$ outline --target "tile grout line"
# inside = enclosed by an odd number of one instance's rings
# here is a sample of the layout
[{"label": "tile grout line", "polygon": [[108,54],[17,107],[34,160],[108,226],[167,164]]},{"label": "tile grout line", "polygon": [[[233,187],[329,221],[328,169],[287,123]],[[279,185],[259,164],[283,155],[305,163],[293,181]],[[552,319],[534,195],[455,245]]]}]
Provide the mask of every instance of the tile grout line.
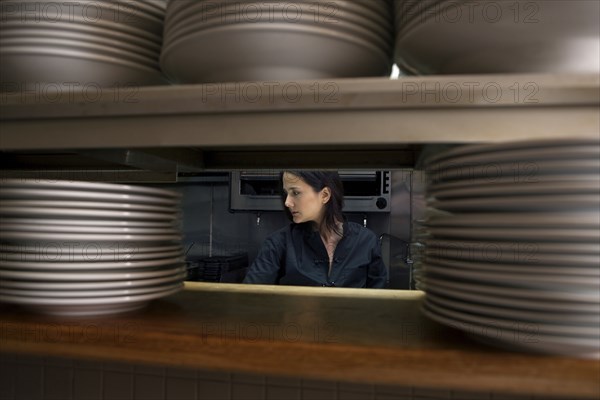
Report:
[{"label": "tile grout line", "polygon": [[70,398],[71,400],[75,400],[74,392],[75,386],[75,367],[73,362],[69,370],[70,386]]},{"label": "tile grout line", "polygon": [[[12,395],[12,399],[15,400],[16,400],[16,393],[17,387],[16,378],[12,383],[11,393]],[[13,370],[16,371],[15,378],[18,377],[18,362],[15,360],[13,360]]]},{"label": "tile grout line", "polygon": [[196,400],[199,400],[200,388],[200,371],[198,370],[196,370]]},{"label": "tile grout line", "polygon": [[137,374],[136,371],[135,366],[131,366],[130,379],[130,394],[131,400],[135,400],[137,392],[136,393],[135,379]]},{"label": "tile grout line", "polygon": [[42,362],[41,375],[41,392],[42,398],[45,398],[45,382],[46,376],[45,372],[46,368],[46,360],[43,360]]},{"label": "tile grout line", "polygon": [[101,399],[104,400],[105,400],[105,386],[104,367],[102,364],[102,367],[100,369],[100,391]]},{"label": "tile grout line", "polygon": [[199,383],[199,372],[196,368],[195,373],[195,384],[196,382],[194,389],[194,400],[199,400],[199,393],[198,389]]},{"label": "tile grout line", "polygon": [[165,367],[161,368],[162,376],[162,383],[163,399],[167,400],[167,369],[168,368]]}]

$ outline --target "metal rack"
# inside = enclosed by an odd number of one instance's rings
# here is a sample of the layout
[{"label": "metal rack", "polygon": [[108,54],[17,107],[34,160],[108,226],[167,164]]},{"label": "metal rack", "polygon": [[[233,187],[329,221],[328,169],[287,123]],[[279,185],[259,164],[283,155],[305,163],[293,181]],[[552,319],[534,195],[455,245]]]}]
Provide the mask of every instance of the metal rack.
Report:
[{"label": "metal rack", "polygon": [[152,181],[176,181],[178,173],[255,168],[301,167],[340,168],[414,168],[423,149],[430,151],[432,145],[571,137],[597,138],[600,124],[600,78],[595,75],[479,75],[415,77],[393,80],[381,78],[280,82],[252,82],[95,90],[94,94],[61,92],[43,95],[17,91],[0,94],[0,145],[4,175],[28,176],[41,171],[47,176],[60,176],[69,172],[84,175],[89,180]]}]

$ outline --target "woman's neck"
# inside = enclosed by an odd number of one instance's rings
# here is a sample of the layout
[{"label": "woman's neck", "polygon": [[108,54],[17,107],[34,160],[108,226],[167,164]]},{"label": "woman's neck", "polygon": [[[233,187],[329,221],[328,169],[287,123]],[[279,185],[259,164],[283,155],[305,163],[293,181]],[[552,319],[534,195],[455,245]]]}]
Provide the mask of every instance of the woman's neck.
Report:
[{"label": "woman's neck", "polygon": [[343,234],[343,223],[336,220],[337,230],[329,230],[324,220],[319,224],[315,224],[316,229],[320,235],[325,241],[334,240],[342,236]]}]

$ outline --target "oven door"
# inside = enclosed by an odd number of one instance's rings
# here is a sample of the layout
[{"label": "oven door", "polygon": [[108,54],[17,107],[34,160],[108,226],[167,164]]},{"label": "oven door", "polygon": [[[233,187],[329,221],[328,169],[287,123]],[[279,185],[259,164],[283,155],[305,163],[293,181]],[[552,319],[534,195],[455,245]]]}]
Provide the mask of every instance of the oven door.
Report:
[{"label": "oven door", "polygon": [[[230,210],[235,211],[283,211],[282,190],[280,180],[280,171],[261,172],[257,171],[235,171],[230,174]],[[391,192],[390,171],[338,171],[344,187],[345,197],[344,212],[389,212]]]}]

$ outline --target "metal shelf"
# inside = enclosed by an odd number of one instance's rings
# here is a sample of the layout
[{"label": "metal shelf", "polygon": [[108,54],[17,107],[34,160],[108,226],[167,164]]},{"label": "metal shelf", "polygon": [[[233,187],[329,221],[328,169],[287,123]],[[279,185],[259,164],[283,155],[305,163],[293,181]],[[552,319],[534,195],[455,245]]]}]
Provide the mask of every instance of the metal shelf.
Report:
[{"label": "metal shelf", "polygon": [[413,77],[392,80],[381,78],[280,82],[251,82],[135,88],[96,89],[77,93],[64,90],[51,94],[12,92],[2,93],[0,151],[15,155],[9,169],[28,165],[27,155],[69,154],[140,168],[155,165],[155,160],[160,160],[161,172],[185,169],[194,171],[245,168],[274,168],[282,166],[347,168],[352,167],[402,168],[414,166],[423,145],[444,143],[449,144],[571,137],[597,138],[600,124],[600,78],[596,75],[480,75]]}]

